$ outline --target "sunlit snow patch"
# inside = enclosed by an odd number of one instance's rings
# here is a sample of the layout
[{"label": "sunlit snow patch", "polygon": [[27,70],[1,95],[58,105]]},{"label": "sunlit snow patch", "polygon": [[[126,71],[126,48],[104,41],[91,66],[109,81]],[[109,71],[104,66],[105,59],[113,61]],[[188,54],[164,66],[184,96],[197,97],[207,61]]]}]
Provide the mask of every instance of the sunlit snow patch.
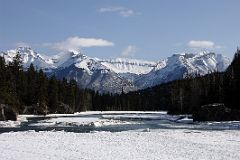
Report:
[{"label": "sunlit snow patch", "polygon": [[40,121],[39,123],[33,124],[31,125],[34,126],[91,126],[98,127],[112,125],[129,124],[131,123],[129,122],[117,120],[105,119],[101,119],[97,117],[62,117],[60,118],[53,118],[45,120]]}]

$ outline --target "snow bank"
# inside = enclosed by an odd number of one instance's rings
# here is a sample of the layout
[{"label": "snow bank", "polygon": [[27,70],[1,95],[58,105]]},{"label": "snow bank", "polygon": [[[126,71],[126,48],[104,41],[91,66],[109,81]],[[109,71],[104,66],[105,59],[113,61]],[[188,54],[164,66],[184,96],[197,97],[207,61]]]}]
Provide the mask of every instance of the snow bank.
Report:
[{"label": "snow bank", "polygon": [[175,122],[177,122],[181,123],[192,124],[193,123],[193,119],[186,117],[181,119],[180,119]]},{"label": "snow bank", "polygon": [[113,160],[131,159],[138,160],[142,159],[147,160],[157,159],[165,160],[210,159],[215,160],[219,159],[238,160],[240,156],[240,131],[210,131],[212,132],[205,131],[183,130],[160,130],[156,132],[123,132],[113,133],[107,132],[85,133],[59,132],[22,132],[6,133],[0,134],[0,141],[1,159],[8,160],[13,160],[26,159],[24,160],[47,159],[55,160],[64,159],[81,159],[90,160],[94,159],[105,160],[115,159]]},{"label": "snow bank", "polygon": [[96,114],[167,114],[167,111],[87,111],[85,112],[76,112],[75,114],[83,115]]},{"label": "snow bank", "polygon": [[0,121],[0,128],[11,127],[19,127],[21,123],[20,121],[12,121],[8,120],[10,121]]},{"label": "snow bank", "polygon": [[114,115],[115,114],[111,115],[105,115],[101,116],[104,118],[111,119],[133,119],[150,120],[161,120],[176,121],[182,117],[184,115],[168,115],[167,113],[163,112],[158,112],[152,113],[146,112],[148,113],[143,113],[139,112],[141,113],[131,113],[130,115],[130,113]]},{"label": "snow bank", "polygon": [[129,124],[133,124],[132,123],[125,121],[116,120],[108,119],[101,119],[101,117],[81,117],[75,116],[77,117],[67,117],[53,118],[45,120],[39,121],[39,123],[32,124],[29,126],[90,126],[99,127],[113,125]]},{"label": "snow bank", "polygon": [[13,127],[20,127],[21,123],[23,122],[27,122],[27,120],[25,116],[18,116],[17,119],[17,121],[10,121],[12,120],[4,121],[0,121],[0,128],[5,128],[8,127],[6,128],[10,127],[12,128]]}]

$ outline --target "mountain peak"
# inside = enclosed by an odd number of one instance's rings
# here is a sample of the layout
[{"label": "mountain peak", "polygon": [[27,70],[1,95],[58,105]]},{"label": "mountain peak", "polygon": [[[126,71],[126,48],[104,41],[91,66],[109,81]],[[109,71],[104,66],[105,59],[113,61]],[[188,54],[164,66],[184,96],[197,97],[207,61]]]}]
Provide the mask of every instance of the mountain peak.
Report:
[{"label": "mountain peak", "polygon": [[17,46],[16,51],[23,52],[30,52],[34,51],[30,48],[32,47],[21,46],[19,47],[18,48]]},{"label": "mountain peak", "polygon": [[77,55],[82,54],[81,51],[73,50],[69,50],[67,51],[73,55]]},{"label": "mountain peak", "polygon": [[52,61],[43,56],[35,52],[29,47],[18,47],[18,48],[4,52],[1,53],[0,56],[2,56],[4,57],[6,62],[12,62],[14,57],[19,53],[22,59],[24,69],[25,68],[28,68],[32,63],[36,68],[37,69],[42,69],[46,71],[46,72],[54,68],[55,68],[51,62]]}]

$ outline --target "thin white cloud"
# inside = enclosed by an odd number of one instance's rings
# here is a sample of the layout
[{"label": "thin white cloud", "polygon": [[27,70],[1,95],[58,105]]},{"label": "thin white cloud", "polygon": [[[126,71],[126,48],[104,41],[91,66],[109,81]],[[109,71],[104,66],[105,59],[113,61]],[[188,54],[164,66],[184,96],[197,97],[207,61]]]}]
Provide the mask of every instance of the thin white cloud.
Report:
[{"label": "thin white cloud", "polygon": [[110,41],[102,39],[92,38],[81,38],[76,36],[74,37],[70,37],[65,40],[61,42],[53,43],[46,43],[45,46],[49,46],[53,48],[54,49],[58,50],[63,51],[69,50],[76,51],[80,50],[81,48],[94,47],[115,46],[114,45],[114,43]]},{"label": "thin white cloud", "polygon": [[122,10],[124,11],[120,11],[120,15],[124,17],[128,17],[134,15],[136,13],[132,10]]},{"label": "thin white cloud", "polygon": [[110,12],[118,13],[120,16],[125,17],[129,17],[134,15],[137,14],[137,13],[130,9],[124,7],[118,6],[112,6],[110,7],[104,7],[99,9],[99,12],[104,13],[108,13],[106,12],[112,13]]},{"label": "thin white cloud", "polygon": [[133,45],[128,45],[130,46],[126,46],[128,47],[124,49],[121,54],[122,57],[133,57],[135,54],[137,50],[137,47]]},{"label": "thin white cloud", "polygon": [[27,43],[23,42],[19,42],[15,44],[15,47],[29,47],[31,46]]},{"label": "thin white cloud", "polygon": [[187,45],[189,48],[196,49],[213,49],[217,47],[221,47],[216,45],[215,44],[215,43],[211,41],[205,41],[207,40],[202,41],[196,40],[193,40],[189,41]]},{"label": "thin white cloud", "polygon": [[115,7],[111,6],[113,7],[104,7],[99,9],[99,12],[117,12],[121,11],[125,9],[124,7]]}]

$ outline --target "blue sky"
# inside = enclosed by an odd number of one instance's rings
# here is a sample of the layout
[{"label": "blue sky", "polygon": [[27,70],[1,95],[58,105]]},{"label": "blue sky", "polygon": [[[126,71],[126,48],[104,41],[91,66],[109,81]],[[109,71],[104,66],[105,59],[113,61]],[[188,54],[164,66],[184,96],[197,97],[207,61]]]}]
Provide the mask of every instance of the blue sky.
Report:
[{"label": "blue sky", "polygon": [[0,0],[0,50],[5,50],[14,48],[22,45],[31,46],[35,51],[49,55],[52,55],[67,50],[81,50],[89,56],[94,57],[105,58],[126,57],[151,60],[159,60],[178,52],[195,52],[204,50],[208,50],[223,54],[231,58],[240,42],[240,29],[239,12],[240,0],[234,0],[149,0],[71,0]]}]

